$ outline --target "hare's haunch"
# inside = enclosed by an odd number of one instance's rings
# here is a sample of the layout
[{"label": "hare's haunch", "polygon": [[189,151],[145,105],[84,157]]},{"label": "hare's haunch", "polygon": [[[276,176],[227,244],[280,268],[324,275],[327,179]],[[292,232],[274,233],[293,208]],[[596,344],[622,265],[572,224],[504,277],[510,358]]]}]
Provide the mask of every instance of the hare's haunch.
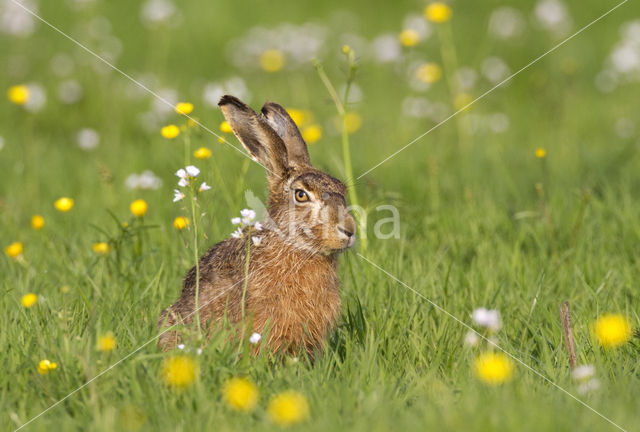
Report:
[{"label": "hare's haunch", "polygon": [[[310,354],[321,345],[334,325],[340,310],[339,285],[336,270],[338,253],[353,245],[355,238],[355,222],[347,210],[344,184],[331,176],[312,167],[306,145],[297,127],[286,111],[278,104],[267,102],[259,115],[234,96],[223,96],[218,104],[232,130],[250,154],[266,168],[270,194],[267,207],[268,216],[260,233],[261,243],[251,247],[244,308],[242,304],[248,241],[243,238],[229,238],[212,247],[199,261],[198,311],[201,324],[211,330],[225,315],[233,325],[242,325],[243,314],[253,331],[262,334],[268,328],[269,338],[260,343],[272,352],[284,350],[294,353],[303,348]],[[196,312],[196,268],[192,267],[185,278],[180,299],[160,314],[158,326],[161,331],[175,324],[193,322]],[[159,346],[165,350],[173,348],[180,341],[180,333],[168,330],[159,338]]]}]

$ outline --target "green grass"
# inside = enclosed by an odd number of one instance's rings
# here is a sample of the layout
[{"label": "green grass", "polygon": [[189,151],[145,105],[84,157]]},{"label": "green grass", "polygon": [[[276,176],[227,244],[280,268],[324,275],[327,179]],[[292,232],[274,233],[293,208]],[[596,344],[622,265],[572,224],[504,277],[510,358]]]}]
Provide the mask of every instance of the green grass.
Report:
[{"label": "green grass", "polygon": [[[622,313],[638,327],[640,264],[640,164],[637,132],[623,139],[613,131],[619,118],[637,119],[638,84],[625,84],[603,95],[593,85],[619,35],[620,26],[640,11],[630,2],[472,107],[468,114],[507,113],[510,128],[503,134],[475,133],[468,147],[458,146],[455,120],[446,123],[397,156],[355,183],[361,203],[371,210],[366,257],[467,324],[476,306],[499,309],[504,324],[496,336],[498,345],[627,430],[639,430],[640,367],[638,338],[615,350],[602,350],[590,336],[590,326],[602,312]],[[189,212],[171,201],[176,170],[185,164],[182,140],[169,141],[141,127],[137,117],[146,110],[153,97],[131,98],[132,84],[118,73],[96,74],[88,54],[42,24],[26,40],[0,35],[0,88],[32,80],[46,87],[49,101],[43,110],[32,115],[4,100],[0,105],[0,133],[6,144],[0,151],[0,247],[19,240],[25,247],[23,263],[0,256],[0,429],[15,429],[157,335],[158,313],[178,297],[182,278],[193,263],[192,234],[174,230],[172,220]],[[163,356],[152,342],[27,426],[24,430],[273,430],[265,409],[270,396],[290,388],[308,397],[311,418],[292,430],[615,430],[614,426],[518,363],[512,381],[488,388],[473,375],[472,362],[480,350],[464,347],[467,329],[358,256],[355,249],[340,257],[343,313],[324,353],[311,366],[303,362],[272,365],[266,357],[236,356],[234,348],[217,341],[203,348],[199,381],[179,393],[165,386],[159,376]],[[330,29],[323,60],[329,76],[338,87],[344,79],[341,33],[354,33],[369,39],[383,32],[400,32],[405,14],[422,11],[422,2],[355,3],[343,7],[357,16],[335,15],[339,2],[260,4],[247,8],[236,2],[194,2],[181,4],[181,26],[149,31],[140,24],[138,2],[110,1],[73,13],[62,3],[40,2],[40,13],[82,42],[89,36],[81,25],[96,16],[107,16],[124,49],[116,65],[134,76],[153,71],[160,87],[172,87],[197,106],[193,115],[217,133],[222,113],[202,105],[201,83],[239,75],[247,82],[255,109],[268,99],[312,112],[325,131],[323,139],[309,148],[314,164],[344,179],[340,135],[330,127],[336,111],[312,65],[273,74],[236,68],[228,60],[226,43],[253,27],[317,21]],[[363,127],[349,138],[356,177],[436,123],[403,116],[401,99],[414,93],[407,82],[408,61],[392,67],[363,59],[356,78],[365,99],[351,108],[363,117]],[[208,146],[214,158],[197,163],[212,189],[201,201],[201,253],[234,230],[228,220],[243,207],[246,188],[265,198],[264,170],[202,130],[195,132],[190,147]],[[528,23],[523,36],[511,42],[497,42],[486,35],[489,12],[504,3],[491,0],[478,5],[455,2],[452,26],[459,64],[478,68],[488,55],[501,56],[514,72],[561,40]],[[579,396],[563,344],[558,305],[570,301],[579,363],[595,365],[601,388]],[[221,387],[229,377],[247,376],[261,389],[260,407],[252,414],[233,413],[221,400]],[[60,51],[72,56],[76,64],[71,76],[84,86],[84,99],[68,107],[55,101],[55,88],[62,79],[51,73],[49,62]],[[401,238],[382,240],[372,236],[378,204],[396,204],[401,214]],[[576,31],[616,4],[611,2],[567,2]],[[150,169],[165,182],[158,191],[130,191],[123,186],[127,175]],[[117,238],[126,220],[135,234],[104,258],[93,253],[93,242]],[[101,146],[89,153],[76,148],[74,135],[83,126],[100,132]],[[434,35],[407,55],[440,63],[438,38]],[[97,335],[113,330],[119,346],[110,354],[95,351]],[[130,219],[129,202],[143,197],[150,205],[143,222]],[[453,110],[444,80],[424,94]],[[68,214],[54,211],[53,201],[61,196],[72,196],[77,204]],[[39,376],[35,367],[44,358],[57,362],[58,370]],[[34,308],[24,309],[19,299],[30,291],[42,296]],[[29,220],[37,212],[47,220],[41,232],[30,229]],[[470,93],[475,98],[492,86],[483,79]],[[529,17],[534,5],[520,0],[514,4]],[[544,161],[534,157],[537,146],[548,150]]]}]

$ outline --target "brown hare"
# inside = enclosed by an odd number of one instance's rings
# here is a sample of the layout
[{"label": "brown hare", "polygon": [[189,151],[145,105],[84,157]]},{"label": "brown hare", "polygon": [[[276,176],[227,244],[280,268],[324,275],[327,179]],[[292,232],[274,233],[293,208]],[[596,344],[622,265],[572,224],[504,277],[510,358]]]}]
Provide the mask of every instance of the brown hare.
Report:
[{"label": "brown hare", "polygon": [[[221,97],[219,105],[232,130],[253,158],[266,167],[270,193],[267,205],[268,214],[260,232],[260,244],[250,246],[247,283],[245,288],[247,240],[240,237],[247,232],[240,231],[234,236],[215,245],[199,260],[198,309],[201,326],[212,332],[218,321],[226,316],[232,325],[241,326],[250,323],[252,328],[241,334],[268,333],[268,340],[264,339],[256,350],[265,348],[274,353],[284,351],[292,353],[304,350],[310,355],[321,345],[336,322],[340,310],[339,283],[337,276],[337,254],[354,244],[356,224],[348,212],[345,198],[346,188],[342,182],[312,166],[306,144],[292,119],[280,105],[267,101],[259,115],[234,96]],[[180,299],[160,314],[158,325],[161,331],[175,324],[193,322],[196,311],[196,266],[186,274]],[[166,331],[160,336],[158,346],[165,350],[173,348],[181,339],[177,331]]]}]

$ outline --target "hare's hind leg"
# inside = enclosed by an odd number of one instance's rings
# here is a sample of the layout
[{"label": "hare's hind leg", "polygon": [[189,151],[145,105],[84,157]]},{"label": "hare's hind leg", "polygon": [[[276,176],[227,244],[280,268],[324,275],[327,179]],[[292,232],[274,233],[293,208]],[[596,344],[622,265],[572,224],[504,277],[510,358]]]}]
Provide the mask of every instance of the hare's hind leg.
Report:
[{"label": "hare's hind leg", "polygon": [[173,349],[180,343],[181,337],[180,332],[169,329],[178,323],[182,323],[182,320],[176,315],[171,306],[161,312],[158,322],[158,329],[161,333],[158,339],[158,348],[164,351],[168,351]]}]

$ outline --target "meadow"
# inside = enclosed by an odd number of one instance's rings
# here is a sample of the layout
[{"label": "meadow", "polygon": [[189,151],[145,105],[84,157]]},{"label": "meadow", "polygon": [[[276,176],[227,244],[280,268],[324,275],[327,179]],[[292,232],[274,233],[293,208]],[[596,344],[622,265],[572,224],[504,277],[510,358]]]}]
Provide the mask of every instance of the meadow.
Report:
[{"label": "meadow", "polygon": [[[571,0],[451,2],[427,12],[428,2],[206,2],[95,0],[0,0],[0,232],[0,429],[25,431],[268,430],[519,430],[640,430],[640,315],[640,129],[637,125],[640,92],[640,7],[634,2]],[[220,95],[234,93],[257,110],[269,99],[290,110],[308,143],[313,164],[343,180],[369,217],[356,245],[340,257],[342,312],[338,326],[313,364],[300,357],[274,363],[266,355],[248,356],[249,340],[240,350],[218,338],[206,345],[189,343],[179,352],[162,353],[155,346],[157,315],[179,297],[183,277],[198,256],[236,229],[230,219],[267,196],[264,169],[244,155],[216,105]],[[173,202],[177,169],[193,163],[211,189],[200,192],[195,210],[187,200]],[[571,369],[558,306],[569,301],[578,368]],[[390,214],[377,208],[387,205],[398,209],[398,235],[375,235],[374,224]],[[317,67],[318,62],[340,99],[349,87],[342,119]],[[18,3],[46,20],[50,26],[26,12]],[[181,101],[188,118],[173,109]],[[345,138],[351,161],[345,160]]]}]

